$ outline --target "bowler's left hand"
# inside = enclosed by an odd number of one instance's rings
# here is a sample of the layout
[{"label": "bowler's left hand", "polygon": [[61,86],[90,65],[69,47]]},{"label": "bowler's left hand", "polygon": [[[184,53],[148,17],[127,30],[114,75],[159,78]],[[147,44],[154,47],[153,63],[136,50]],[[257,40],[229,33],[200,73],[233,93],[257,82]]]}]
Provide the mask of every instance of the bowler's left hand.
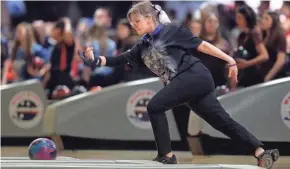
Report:
[{"label": "bowler's left hand", "polygon": [[237,83],[238,81],[238,69],[236,64],[230,64],[229,67],[229,72],[228,77],[232,79]]}]

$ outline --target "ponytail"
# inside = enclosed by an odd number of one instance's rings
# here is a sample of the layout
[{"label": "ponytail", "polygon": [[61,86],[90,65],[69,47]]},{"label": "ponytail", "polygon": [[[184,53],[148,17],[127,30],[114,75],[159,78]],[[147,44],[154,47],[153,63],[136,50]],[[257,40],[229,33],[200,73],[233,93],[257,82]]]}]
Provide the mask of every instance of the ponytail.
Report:
[{"label": "ponytail", "polygon": [[162,10],[161,6],[157,5],[152,5],[153,8],[157,11],[158,17],[160,23],[165,24],[171,23],[171,22],[168,16],[164,10]]}]

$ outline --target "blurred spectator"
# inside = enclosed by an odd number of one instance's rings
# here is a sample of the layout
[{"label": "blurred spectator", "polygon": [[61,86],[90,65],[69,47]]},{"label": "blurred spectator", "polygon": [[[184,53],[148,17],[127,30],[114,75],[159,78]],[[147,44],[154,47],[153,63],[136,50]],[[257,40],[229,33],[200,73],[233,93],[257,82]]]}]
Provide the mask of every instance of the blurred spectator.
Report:
[{"label": "blurred spectator", "polygon": [[290,18],[290,1],[284,1],[282,6],[281,9],[281,13],[282,13],[288,18]]},{"label": "blurred spectator", "polygon": [[55,25],[55,23],[53,22],[45,22],[44,25],[44,33],[45,39],[44,37],[44,42],[43,46],[46,48],[49,48],[54,46],[55,44],[56,46],[56,41],[51,37],[51,33]]},{"label": "blurred spectator", "polygon": [[[128,20],[126,19],[122,19],[118,22],[117,29],[117,44],[118,54],[122,53],[132,48],[135,44],[140,38],[135,32],[132,28]],[[116,76],[121,77],[122,80],[129,81],[146,78],[147,77],[152,77],[152,73],[147,67],[141,68],[132,69],[127,65],[125,65],[121,67],[116,68],[118,69],[118,73],[115,74]]]},{"label": "blurred spectator", "polygon": [[[5,65],[3,79],[2,83],[6,85],[7,79],[6,79],[8,71],[10,68],[9,67],[13,66],[13,62],[15,59],[19,59],[24,60],[25,63],[21,71],[21,76],[23,80],[34,78],[40,78],[46,73],[48,65],[47,62],[49,61],[50,53],[51,51],[42,47],[42,46],[35,41],[35,36],[34,38],[32,27],[30,24],[26,23],[19,23],[16,30],[16,35],[12,49],[12,53],[10,58],[6,60]],[[41,58],[42,62],[47,63],[42,68],[42,69],[35,68],[35,61],[36,57],[38,61]]]},{"label": "blurred spectator", "polygon": [[176,11],[173,9],[169,9],[168,13],[167,11],[168,16],[170,19],[172,23],[178,23],[177,16],[176,15]]},{"label": "blurred spectator", "polygon": [[[120,54],[132,48],[137,40],[136,39],[133,32],[134,31],[131,26],[129,22],[126,18],[120,19],[117,25],[117,48],[118,54]],[[127,65],[122,65],[124,66],[120,66],[117,68],[118,73],[114,74],[119,77],[123,80],[128,80],[129,72],[132,71]]]},{"label": "blurred spectator", "polygon": [[231,5],[219,4],[217,7],[218,16],[222,16],[223,17],[219,17],[220,27],[221,36],[231,43],[229,43],[231,48],[235,48],[236,46],[236,40],[240,32],[239,31],[235,26],[236,26],[235,21],[235,7]]},{"label": "blurred spectator", "polygon": [[[286,1],[284,1],[283,5],[280,11],[282,15],[281,14],[280,19],[282,22],[282,26],[286,33],[287,47],[287,53],[290,55],[290,2]],[[290,69],[290,56],[288,58],[289,62],[288,60],[289,67]]]},{"label": "blurred spectator", "polygon": [[[286,38],[287,41],[286,42],[287,42],[287,48],[286,49],[288,49],[286,50],[288,55],[289,55],[289,57],[290,57],[290,32],[289,33],[287,33]],[[290,59],[290,58],[289,59]]]},{"label": "blurred spectator", "polygon": [[26,6],[24,1],[22,0],[19,0],[15,1],[5,1],[5,4],[10,16],[11,17],[13,26],[15,26],[17,25],[25,19],[25,16],[27,12]]},{"label": "blurred spectator", "polygon": [[[205,2],[201,7],[201,19],[203,20],[209,16],[206,15],[211,14],[213,14],[217,16],[221,16],[218,18],[219,22],[219,33],[221,37],[229,42],[232,40],[230,37],[231,30],[233,26],[231,21],[234,20],[234,16],[235,12],[233,9],[232,3],[228,3],[230,2],[219,0],[221,1],[217,1]],[[234,47],[235,45],[236,44],[232,43],[231,42],[230,47]],[[232,38],[234,39],[235,42],[237,37],[237,36]]]},{"label": "blurred spectator", "polygon": [[[96,23],[89,30],[86,43],[91,45],[94,49],[94,55],[97,56],[104,56],[115,57],[117,53],[116,43],[111,39],[108,37],[108,33],[107,29],[103,25]],[[90,66],[85,66],[84,70],[83,71],[83,80],[85,80],[88,84],[89,82],[89,86],[95,86],[99,85],[102,86],[106,86],[111,85],[116,83],[114,77],[113,79],[114,68],[105,66],[96,68],[92,71]],[[84,47],[87,44],[83,44]]]},{"label": "blurred spectator", "polygon": [[104,28],[110,28],[112,25],[111,26],[112,22],[111,14],[109,10],[110,9],[104,8],[99,8],[95,11],[94,16],[94,22],[97,23],[98,23],[102,25],[106,27]]},{"label": "blurred spectator", "polygon": [[184,23],[184,20],[186,19],[186,15],[187,17],[189,11],[194,11],[200,8],[201,4],[205,3],[202,1],[194,1],[196,2],[188,1],[166,1],[165,0],[164,5],[167,10],[167,11],[172,10],[173,10],[177,13],[175,13],[176,19],[180,23]]},{"label": "blurred spectator", "polygon": [[[230,53],[230,48],[228,42],[223,38],[221,36],[219,29],[219,20],[217,16],[213,13],[209,13],[203,17],[202,24],[202,28],[200,36],[200,38],[214,45],[223,51],[228,54]],[[226,64],[226,62],[215,57],[209,56],[205,54],[200,54],[199,58],[201,59],[203,63],[207,66],[211,73],[213,77],[216,86],[226,85],[227,83]]]},{"label": "blurred spectator", "polygon": [[[140,39],[131,28],[131,26],[127,19],[121,19],[117,22],[116,29],[113,29],[112,21],[124,17],[126,9],[119,9],[117,15],[115,9],[121,8],[117,5],[119,5],[125,8],[130,6],[132,2],[124,3],[117,3],[113,5],[105,2],[99,3],[78,3],[72,4],[65,2],[61,4],[46,2],[26,2],[22,1],[9,3],[1,2],[3,11],[0,14],[6,14],[1,23],[1,36],[6,38],[1,38],[1,62],[2,74],[20,75],[20,79],[40,78],[52,90],[56,88],[56,85],[64,85],[71,89],[75,84],[74,80],[78,80],[80,76],[84,79],[80,84],[91,86],[108,86],[122,81],[128,81],[152,77],[155,76],[148,68],[132,69],[127,65],[112,68],[110,67],[99,68],[92,70],[88,67],[84,67],[83,63],[79,58],[76,51],[80,50],[88,42],[97,47],[95,52],[100,54],[115,57],[116,53],[119,54],[129,49]],[[257,28],[254,11],[248,10],[244,1],[227,2],[223,1],[218,1],[214,2],[164,2],[165,5],[172,22],[186,23],[193,34],[215,45],[230,55],[232,47],[237,47],[236,42],[242,50],[236,50],[235,57],[238,62],[240,70],[240,86],[249,86],[261,82],[274,67],[278,62],[272,53],[281,53],[281,49],[276,49],[275,44],[276,40],[268,40],[275,37],[271,31],[266,31],[263,27],[263,37],[270,55],[270,60],[260,66],[261,63],[266,59],[266,55],[261,44],[263,44],[261,31]],[[78,4],[82,11],[82,17],[77,25],[74,35],[72,29],[67,34],[65,28],[69,19],[62,19],[56,23],[54,19],[67,14],[68,9],[62,10],[63,6],[68,6],[72,6]],[[199,56],[212,73],[217,84],[224,84],[227,78],[222,73],[221,69],[225,69],[223,61],[218,60],[212,57],[204,56]],[[290,52],[290,2],[284,2],[281,12],[280,20],[283,21],[282,27],[284,28],[288,42],[287,52]],[[10,19],[13,19],[14,24],[24,19],[33,22],[26,27],[26,23],[19,24],[16,31],[17,36],[27,40],[18,40],[12,46],[9,41],[14,33],[13,28],[9,29]],[[23,69],[21,73],[16,73],[13,68],[20,62],[25,62]],[[259,12],[266,10],[269,6],[269,2],[262,2],[259,8]],[[42,8],[46,6],[51,3],[50,8],[40,9],[36,9],[36,7]],[[45,64],[45,70],[36,66]],[[280,77],[281,71],[272,78]],[[48,74],[43,73],[52,66]],[[44,9],[44,16],[39,17],[39,13],[43,13]],[[235,18],[237,22],[239,29],[236,29],[236,25]],[[0,79],[6,80],[3,75]],[[87,5],[95,6],[86,8]],[[46,22],[47,19],[54,22]],[[218,76],[215,72],[221,72]],[[52,7],[57,10],[51,11]],[[113,19],[111,11],[115,16]],[[31,48],[30,53],[26,52]],[[7,53],[11,53],[10,58]],[[52,64],[47,64],[49,60]],[[281,47],[284,45],[276,45]],[[45,74],[45,78],[41,77]],[[16,62],[12,63],[17,58]],[[268,65],[267,69],[264,67]]]},{"label": "blurred spectator", "polygon": [[183,24],[185,25],[189,25],[189,24],[193,18],[192,12],[188,11],[184,20]]},{"label": "blurred spectator", "polygon": [[71,66],[74,54],[75,46],[74,37],[73,39],[72,33],[72,29],[70,21],[68,18],[62,18],[57,22],[52,30],[51,35],[51,37],[55,43],[54,48],[52,52],[50,61],[51,67],[49,74],[47,75],[49,80],[48,81],[46,87],[49,91],[49,98],[50,98],[53,90],[59,85],[63,85],[67,86],[70,90],[74,87],[75,84],[73,80],[70,75],[71,70]]},{"label": "blurred spectator", "polygon": [[45,44],[46,36],[47,36],[45,28],[46,25],[45,24],[42,20],[37,20],[32,23],[33,31],[34,36],[37,43],[43,46]]},{"label": "blurred spectator", "polygon": [[205,40],[214,45],[225,52],[225,53],[230,54],[230,48],[228,43],[221,35],[219,29],[219,20],[217,16],[213,13],[210,13],[206,15],[202,21],[202,27],[200,37],[201,39]]},{"label": "blurred spectator", "polygon": [[9,56],[8,51],[8,39],[1,34],[1,78],[2,80],[2,76],[4,64],[6,60]]},{"label": "blurred spectator", "polygon": [[3,68],[3,64],[8,57],[9,57],[8,44],[8,39],[4,36],[1,34],[1,69]]},{"label": "blurred spectator", "polygon": [[1,34],[2,34],[8,38],[9,36],[10,31],[11,27],[11,21],[12,23],[11,17],[5,4],[6,3],[5,1],[1,1]]},{"label": "blurred spectator", "polygon": [[261,27],[263,31],[263,39],[269,54],[269,60],[262,64],[260,68],[261,74],[262,72],[263,81],[267,81],[285,76],[284,68],[286,61],[286,40],[285,33],[281,26],[279,17],[278,13],[269,11],[266,11],[262,16],[261,23]]},{"label": "blurred spectator", "polygon": [[[246,1],[234,1],[234,5],[228,5],[224,10],[226,11],[219,9],[220,16],[222,16],[220,19],[222,25],[223,31],[222,29],[223,34],[230,43],[230,44],[232,48],[236,48],[238,47],[238,43],[237,40],[241,32],[241,30],[237,27],[236,18],[236,12],[241,6],[245,6],[248,5],[244,2]],[[225,28],[224,27],[225,25],[223,24],[227,24],[229,28],[228,30]]]},{"label": "blurred spectator", "polygon": [[116,40],[115,39],[116,33],[115,31],[112,27],[112,16],[110,10],[107,8],[105,8],[101,7],[103,8],[99,8],[95,11],[94,16],[94,20],[95,24],[99,24],[104,26],[107,29],[109,38]]},{"label": "blurred spectator", "polygon": [[126,19],[122,19],[118,22],[117,29],[117,47],[118,53],[121,53],[127,50],[132,48],[134,45],[136,41],[136,34],[135,37],[131,26],[128,20]]},{"label": "blurred spectator", "polygon": [[[236,15],[236,20],[238,27],[241,31],[241,33],[238,38],[238,49],[235,50],[234,56],[237,62],[238,67],[240,71],[239,72],[239,86],[247,87],[261,82],[261,78],[257,71],[257,66],[269,59],[268,53],[264,44],[263,44],[261,31],[257,26],[257,21],[255,12],[248,6],[242,6],[237,10]],[[235,88],[235,85],[232,84],[232,88]]]},{"label": "blurred spectator", "polygon": [[188,26],[191,31],[193,34],[194,35],[198,37],[199,37],[201,32],[202,28],[201,22],[198,20],[192,20],[190,21]]},{"label": "blurred spectator", "polygon": [[243,0],[238,0],[234,2],[235,8],[235,9],[239,9],[240,7],[247,6],[247,3]]},{"label": "blurred spectator", "polygon": [[260,18],[264,13],[265,12],[268,10],[269,10],[270,6],[270,1],[261,1],[260,6],[258,8],[258,14]]},{"label": "blurred spectator", "polygon": [[71,74],[72,78],[76,80],[80,80],[79,82],[84,84],[88,84],[80,79],[81,72],[83,68],[83,63],[81,59],[79,58],[78,53],[77,51],[82,50],[82,46],[86,43],[87,36],[87,33],[89,29],[94,23],[92,19],[88,18],[80,18],[76,26],[75,37],[74,36],[75,42],[75,48],[74,57],[72,65],[72,70]]},{"label": "blurred spectator", "polygon": [[208,2],[204,2],[201,6],[200,8],[201,14],[201,19],[203,19],[210,13],[214,13],[212,14],[216,15],[218,14],[217,7],[218,3],[217,2],[209,1]]},{"label": "blurred spectator", "polygon": [[88,18],[80,18],[76,28],[75,39],[78,47],[76,48],[79,49],[80,49],[83,43],[84,44],[85,42],[87,37],[86,37],[90,27],[93,26],[94,23],[93,20],[92,20]]}]

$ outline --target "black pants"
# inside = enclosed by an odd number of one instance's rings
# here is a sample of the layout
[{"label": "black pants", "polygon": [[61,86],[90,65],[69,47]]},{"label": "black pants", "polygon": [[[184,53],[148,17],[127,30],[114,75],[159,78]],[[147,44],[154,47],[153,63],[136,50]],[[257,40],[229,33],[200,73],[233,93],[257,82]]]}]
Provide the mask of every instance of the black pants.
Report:
[{"label": "black pants", "polygon": [[214,128],[223,133],[232,139],[240,141],[249,146],[253,150],[263,145],[262,143],[251,134],[243,127],[231,118],[221,105],[217,99],[214,92],[214,83],[211,74],[205,66],[199,62],[198,62],[189,69],[176,77],[166,86],[162,89],[152,98],[147,107],[148,112],[152,126],[157,148],[159,155],[164,155],[171,152],[171,144],[167,119],[165,113],[168,110],[180,105],[185,104],[187,105],[196,113]]}]

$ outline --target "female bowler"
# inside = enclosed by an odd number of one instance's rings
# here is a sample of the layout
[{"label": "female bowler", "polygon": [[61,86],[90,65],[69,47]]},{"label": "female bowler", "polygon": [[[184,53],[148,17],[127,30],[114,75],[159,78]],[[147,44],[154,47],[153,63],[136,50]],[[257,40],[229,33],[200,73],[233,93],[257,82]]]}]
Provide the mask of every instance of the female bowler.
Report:
[{"label": "female bowler", "polygon": [[93,54],[93,47],[87,47],[84,52],[79,52],[80,57],[87,63],[93,67],[100,66],[115,66],[123,64],[128,64],[134,67],[146,66],[154,73],[161,78],[165,85],[151,100],[147,106],[147,110],[149,115],[158,152],[157,157],[152,160],[167,164],[177,164],[176,156],[172,152],[168,124],[165,112],[174,107],[182,104],[186,104],[196,113],[208,123],[217,130],[223,133],[232,139],[242,142],[250,148],[258,161],[258,165],[270,169],[275,161],[279,159],[279,153],[277,149],[267,150],[262,149],[263,144],[243,127],[231,118],[221,105],[215,96],[213,79],[208,69],[194,56],[194,52],[189,52],[189,49],[193,49],[223,60],[227,62],[229,70],[228,76],[237,81],[238,71],[235,60],[214,46],[196,37],[186,27],[171,23],[166,14],[159,5],[154,5],[150,2],[140,2],[132,6],[127,15],[129,21],[138,34],[143,36],[139,42],[129,50],[116,57],[97,56]]}]

